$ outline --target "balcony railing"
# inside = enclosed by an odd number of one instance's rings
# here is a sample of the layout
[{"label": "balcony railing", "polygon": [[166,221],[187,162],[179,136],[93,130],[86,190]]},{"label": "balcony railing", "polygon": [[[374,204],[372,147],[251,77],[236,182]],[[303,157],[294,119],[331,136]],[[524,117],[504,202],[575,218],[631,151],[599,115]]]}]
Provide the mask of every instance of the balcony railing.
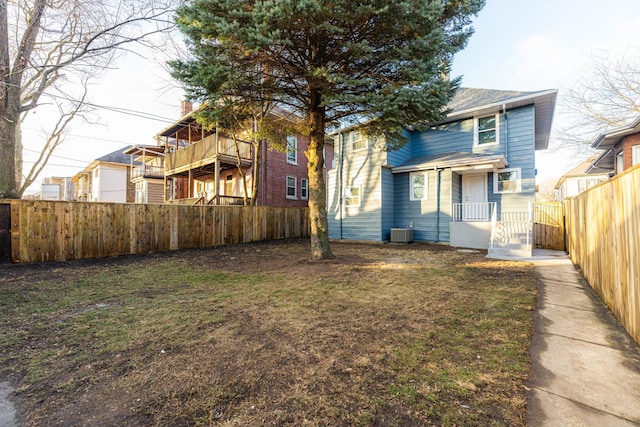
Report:
[{"label": "balcony railing", "polygon": [[[212,199],[207,199],[205,195],[195,199],[177,199],[180,200],[187,200],[191,201],[188,204],[200,205],[230,206],[244,205],[244,198],[240,196],[234,196],[218,195],[211,198]],[[247,198],[247,203],[251,202],[251,198]],[[186,204],[186,202],[181,204]]]},{"label": "balcony railing", "polygon": [[132,179],[143,177],[144,178],[164,178],[164,174],[165,170],[164,167],[159,166],[145,165],[138,165],[133,167],[131,175]]},{"label": "balcony railing", "polygon": [[238,155],[241,161],[250,162],[252,158],[252,144],[244,141],[237,141],[237,148],[235,143],[232,139],[219,135],[216,142],[216,135],[213,134],[184,148],[180,148],[174,152],[170,153],[166,156],[166,168],[168,174],[177,173],[186,170],[203,166],[214,162],[216,158],[226,163],[236,164]]},{"label": "balcony railing", "polygon": [[452,222],[487,222],[492,220],[496,207],[496,202],[485,202],[483,203],[453,203]]}]

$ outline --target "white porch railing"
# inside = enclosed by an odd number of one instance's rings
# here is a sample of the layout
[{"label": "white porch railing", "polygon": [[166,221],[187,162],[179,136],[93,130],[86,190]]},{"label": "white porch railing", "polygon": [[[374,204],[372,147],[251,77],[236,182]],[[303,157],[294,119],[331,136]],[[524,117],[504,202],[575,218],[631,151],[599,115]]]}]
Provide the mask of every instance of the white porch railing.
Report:
[{"label": "white porch railing", "polygon": [[485,222],[490,221],[495,217],[496,207],[496,202],[486,202],[482,203],[453,203],[452,222]]},{"label": "white porch railing", "polygon": [[492,250],[502,250],[506,255],[510,253],[531,256],[532,246],[532,231],[533,227],[532,216],[532,206],[530,203],[527,212],[501,212],[499,221],[492,225],[490,248],[490,255]]}]

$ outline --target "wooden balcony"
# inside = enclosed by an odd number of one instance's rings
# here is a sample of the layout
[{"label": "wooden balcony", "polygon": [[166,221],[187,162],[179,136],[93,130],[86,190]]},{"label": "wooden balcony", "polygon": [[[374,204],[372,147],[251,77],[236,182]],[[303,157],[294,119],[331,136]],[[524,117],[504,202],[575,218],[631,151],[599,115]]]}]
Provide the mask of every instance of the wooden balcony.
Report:
[{"label": "wooden balcony", "polygon": [[165,169],[162,167],[143,164],[144,165],[138,165],[133,167],[131,174],[131,179],[133,180],[139,178],[153,178],[160,179],[164,178]]},{"label": "wooden balcony", "polygon": [[201,168],[205,166],[213,164],[218,160],[221,164],[232,165],[237,165],[239,156],[241,166],[247,167],[251,165],[252,159],[252,144],[242,141],[238,141],[237,146],[232,139],[219,135],[212,134],[186,147],[167,154],[165,159],[166,171],[167,176],[182,174],[192,169]]}]

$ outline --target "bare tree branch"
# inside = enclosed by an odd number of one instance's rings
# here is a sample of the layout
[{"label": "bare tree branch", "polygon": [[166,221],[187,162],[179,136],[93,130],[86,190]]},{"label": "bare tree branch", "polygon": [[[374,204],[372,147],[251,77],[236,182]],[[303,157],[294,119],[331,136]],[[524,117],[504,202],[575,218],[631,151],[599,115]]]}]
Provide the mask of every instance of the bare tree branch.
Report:
[{"label": "bare tree branch", "polygon": [[638,55],[627,55],[623,58],[612,58],[605,54],[593,56],[591,68],[577,79],[573,86],[564,91],[563,97],[560,101],[560,114],[565,116],[567,125],[557,131],[560,147],[570,147],[583,150],[588,148],[597,135],[609,129],[629,123],[640,115],[640,63],[633,60]]}]

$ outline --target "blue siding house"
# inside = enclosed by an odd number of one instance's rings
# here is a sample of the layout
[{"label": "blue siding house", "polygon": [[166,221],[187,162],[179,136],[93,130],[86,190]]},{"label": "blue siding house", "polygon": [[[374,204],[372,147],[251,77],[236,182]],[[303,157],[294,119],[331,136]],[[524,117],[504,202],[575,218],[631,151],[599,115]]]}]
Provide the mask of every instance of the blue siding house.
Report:
[{"label": "blue siding house", "polygon": [[444,120],[423,131],[407,129],[408,143],[398,150],[387,151],[385,141],[363,137],[355,126],[334,132],[335,168],[330,171],[327,179],[329,238],[370,241],[409,240],[447,243],[453,246],[480,248],[512,254],[530,254],[532,245],[530,213],[535,197],[535,150],[547,149],[557,92],[553,90],[523,92],[460,88],[448,106],[450,112]]}]

